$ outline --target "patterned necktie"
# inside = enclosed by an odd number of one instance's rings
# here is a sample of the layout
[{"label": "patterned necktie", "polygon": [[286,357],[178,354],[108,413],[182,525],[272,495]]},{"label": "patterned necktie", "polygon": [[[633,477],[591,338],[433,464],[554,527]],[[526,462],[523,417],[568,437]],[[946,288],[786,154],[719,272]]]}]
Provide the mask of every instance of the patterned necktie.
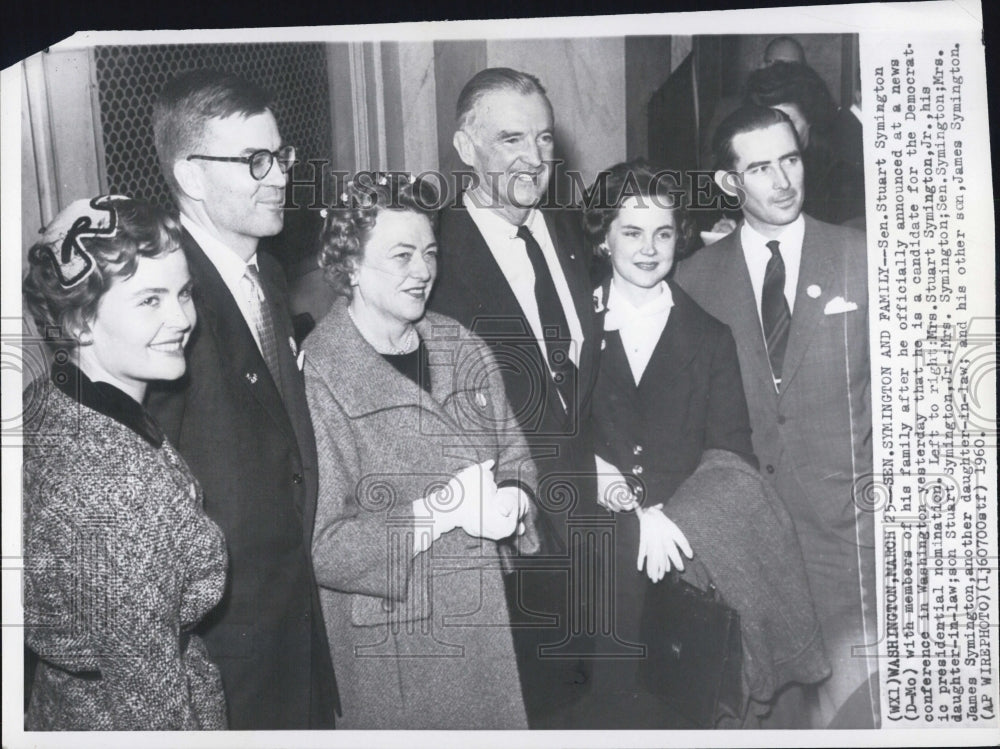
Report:
[{"label": "patterned necktie", "polygon": [[785,268],[777,240],[770,240],[766,245],[772,253],[766,267],[761,300],[761,316],[766,345],[776,386],[780,388],[783,362],[789,334],[791,315],[784,291],[785,283]]},{"label": "patterned necktie", "polygon": [[566,316],[552,277],[540,246],[528,228],[522,225],[517,228],[517,235],[524,243],[535,277],[534,292],[542,327],[549,367],[552,373],[553,381],[562,395],[564,404],[568,405],[572,403],[572,372],[574,365],[569,355],[570,349],[570,332]]},{"label": "patterned necktie", "polygon": [[243,279],[247,298],[249,303],[250,321],[254,328],[259,342],[261,352],[273,379],[280,392],[281,388],[280,370],[278,360],[277,340],[269,305],[263,291],[258,270],[253,264],[247,264]]}]

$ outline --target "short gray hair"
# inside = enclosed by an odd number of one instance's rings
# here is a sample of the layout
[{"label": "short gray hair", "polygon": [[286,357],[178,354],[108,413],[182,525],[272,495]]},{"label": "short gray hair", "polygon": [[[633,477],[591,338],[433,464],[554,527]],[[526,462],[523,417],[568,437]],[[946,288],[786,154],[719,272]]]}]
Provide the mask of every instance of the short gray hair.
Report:
[{"label": "short gray hair", "polygon": [[497,91],[506,90],[515,91],[524,95],[537,94],[543,97],[552,109],[545,90],[538,78],[531,74],[504,67],[483,69],[467,82],[460,93],[456,107],[457,128],[462,129],[471,124],[472,114],[479,101],[488,94]]}]

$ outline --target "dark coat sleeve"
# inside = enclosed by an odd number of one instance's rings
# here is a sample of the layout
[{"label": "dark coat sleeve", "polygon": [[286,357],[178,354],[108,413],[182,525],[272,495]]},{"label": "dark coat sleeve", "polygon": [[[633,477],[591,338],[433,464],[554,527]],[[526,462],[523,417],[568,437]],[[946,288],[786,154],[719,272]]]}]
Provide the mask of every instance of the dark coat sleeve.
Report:
[{"label": "dark coat sleeve", "polygon": [[724,449],[739,455],[755,468],[759,466],[752,447],[750,423],[735,341],[728,327],[721,325],[711,362],[704,449]]}]

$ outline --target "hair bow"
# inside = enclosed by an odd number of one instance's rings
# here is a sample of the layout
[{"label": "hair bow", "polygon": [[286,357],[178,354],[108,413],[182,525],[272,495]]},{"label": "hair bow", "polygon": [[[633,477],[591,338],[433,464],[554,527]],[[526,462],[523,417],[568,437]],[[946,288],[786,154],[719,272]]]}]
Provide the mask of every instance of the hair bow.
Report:
[{"label": "hair bow", "polygon": [[41,244],[34,249],[51,263],[63,288],[70,289],[82,283],[92,272],[96,265],[93,255],[86,249],[85,240],[92,238],[113,238],[120,231],[117,212],[113,205],[113,200],[124,200],[129,198],[119,195],[104,195],[88,199],[81,199],[73,202],[60,212],[44,231]]}]

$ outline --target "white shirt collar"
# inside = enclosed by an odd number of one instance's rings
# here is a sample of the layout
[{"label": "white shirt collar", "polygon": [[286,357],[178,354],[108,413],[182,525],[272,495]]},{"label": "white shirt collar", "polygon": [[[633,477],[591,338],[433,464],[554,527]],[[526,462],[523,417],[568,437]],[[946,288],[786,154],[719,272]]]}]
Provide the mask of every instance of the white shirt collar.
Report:
[{"label": "white shirt collar", "polygon": [[256,251],[249,261],[245,261],[235,252],[192,219],[182,213],[180,219],[183,226],[193,237],[235,296],[239,296],[238,290],[248,264],[258,268]]},{"label": "white shirt collar", "polygon": [[[805,227],[803,215],[800,213],[796,219],[787,225],[778,236],[773,238],[779,241],[781,254],[784,258],[786,248],[791,252],[800,253],[803,240]],[[741,232],[741,239],[744,245],[751,244],[755,246],[767,248],[767,243],[773,239],[766,237],[753,228],[748,221],[744,220]]]},{"label": "white shirt collar", "polygon": [[[479,229],[488,245],[492,245],[497,241],[505,242],[517,237],[518,227],[496,212],[477,204],[475,200],[471,199],[468,193],[463,193],[462,200],[464,206]],[[524,224],[534,234],[535,232],[535,221],[540,213],[532,207]]]},{"label": "white shirt collar", "polygon": [[617,330],[635,383],[639,384],[666,326],[674,303],[671,290],[665,281],[661,281],[659,287],[661,293],[643,303],[637,307],[620,291],[612,278],[609,290],[604,325],[605,331]]},{"label": "white shirt collar", "polygon": [[652,317],[667,315],[674,304],[672,293],[669,286],[665,281],[661,281],[658,286],[660,293],[637,306],[633,305],[630,299],[621,292],[613,277],[610,283],[607,304],[607,312],[604,319],[604,330],[615,330],[626,327],[638,322],[643,323]]},{"label": "white shirt collar", "polygon": [[[779,248],[785,268],[785,284],[784,291],[790,312],[794,313],[795,299],[801,261],[805,224],[801,213],[794,221],[787,225],[779,236],[774,238],[779,242]],[[766,244],[771,240],[753,229],[745,220],[742,225],[740,239],[757,306],[758,314],[760,311],[763,285],[767,264],[772,255]]]},{"label": "white shirt collar", "polygon": [[[502,274],[508,283],[541,349],[546,350],[534,287],[534,271],[521,239],[517,237],[517,227],[495,212],[480,206],[465,192],[462,199],[469,216],[479,231]],[[570,358],[578,367],[580,353],[584,340],[582,327],[566,277],[561,265],[544,216],[538,209],[531,209],[524,223],[540,247],[551,275],[570,330],[570,336],[574,344],[570,350]]]}]

